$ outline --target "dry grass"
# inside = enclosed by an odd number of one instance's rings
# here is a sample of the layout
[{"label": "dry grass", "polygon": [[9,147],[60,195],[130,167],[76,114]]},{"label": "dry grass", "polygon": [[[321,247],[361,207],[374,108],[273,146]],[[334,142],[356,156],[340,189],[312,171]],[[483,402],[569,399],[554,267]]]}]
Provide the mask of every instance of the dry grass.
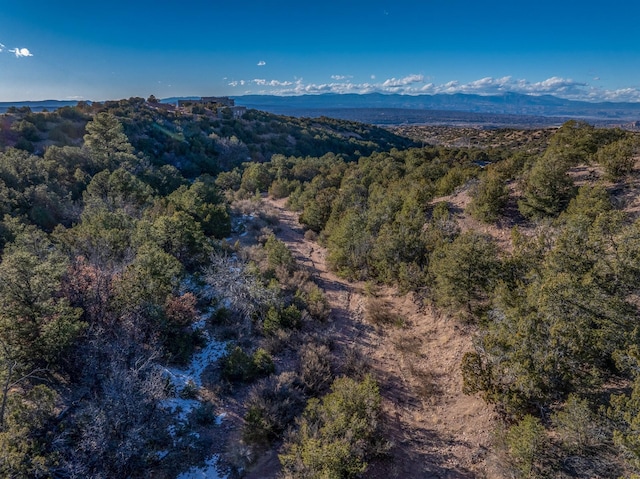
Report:
[{"label": "dry grass", "polygon": [[393,344],[396,350],[400,353],[404,355],[413,355],[421,357],[422,355],[422,340],[418,337],[413,334],[406,334],[393,339]]},{"label": "dry grass", "polygon": [[403,327],[406,323],[406,319],[400,314],[394,311],[392,304],[385,300],[380,298],[371,297],[367,299],[364,316],[366,321],[376,326],[388,326]]},{"label": "dry grass", "polygon": [[409,361],[409,371],[412,381],[412,388],[418,397],[424,400],[434,400],[434,396],[440,392],[437,386],[433,371],[413,361]]}]

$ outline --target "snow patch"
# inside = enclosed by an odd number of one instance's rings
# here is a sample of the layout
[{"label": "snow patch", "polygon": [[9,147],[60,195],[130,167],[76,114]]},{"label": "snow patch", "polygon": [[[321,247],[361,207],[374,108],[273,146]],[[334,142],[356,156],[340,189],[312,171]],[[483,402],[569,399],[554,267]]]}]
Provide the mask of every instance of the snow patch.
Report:
[{"label": "snow patch", "polygon": [[[188,387],[198,389],[202,387],[202,375],[206,367],[213,363],[223,356],[226,350],[226,343],[213,339],[207,331],[203,330],[205,323],[205,319],[203,318],[193,325],[195,328],[203,331],[203,334],[207,341],[206,346],[201,350],[193,355],[191,361],[186,369],[174,368],[165,368],[164,373],[169,379],[175,390],[176,397],[166,399],[161,402],[161,407],[165,408],[174,416],[175,420],[178,425],[183,425],[187,423],[189,415],[201,405],[200,401],[193,399],[187,399],[179,397],[182,392]],[[176,427],[172,424],[169,431],[172,437],[175,437]]]},{"label": "snow patch", "polygon": [[206,315],[202,315],[200,320],[197,321],[191,325],[192,332],[193,331],[199,331],[204,329],[207,320]]},{"label": "snow patch", "polygon": [[[247,224],[253,222],[257,217],[253,214],[244,214],[239,217],[232,218],[232,223],[231,227],[232,231],[237,234],[239,233],[246,232]],[[229,237],[225,239],[229,244],[233,241],[233,237]]]},{"label": "snow patch", "polygon": [[[213,289],[211,285],[207,284],[203,284],[192,275],[190,275],[183,279],[179,287],[179,294],[183,295],[187,293],[192,293],[198,297],[206,299],[212,297],[213,293]],[[211,313],[216,309],[212,308],[209,308],[208,313]]]},{"label": "snow patch", "polygon": [[219,461],[219,455],[214,455],[206,461],[204,467],[193,467],[186,472],[180,474],[176,479],[227,479],[227,474],[219,471],[217,465]]},{"label": "snow patch", "polygon": [[219,426],[220,426],[227,415],[227,414],[223,412],[215,418],[215,424]]},{"label": "snow patch", "polygon": [[199,290],[200,288],[195,279],[193,276],[188,276],[181,282],[179,290],[181,294],[184,294],[188,292],[195,292]]},{"label": "snow patch", "polygon": [[177,422],[185,424],[190,413],[200,405],[200,402],[194,399],[170,398],[161,402],[162,407],[168,410],[173,415]]},{"label": "snow patch", "polygon": [[207,342],[206,346],[201,350],[193,355],[190,363],[186,369],[174,368],[165,368],[165,372],[178,393],[179,393],[189,384],[196,386],[198,388],[202,387],[202,381],[201,377],[206,367],[218,360],[225,354],[227,343],[218,341],[210,337],[208,331],[202,331]]},{"label": "snow patch", "polygon": [[[165,368],[164,373],[171,383],[174,389],[176,397],[166,399],[161,402],[161,406],[173,416],[173,424],[168,425],[168,432],[174,440],[174,446],[178,440],[178,434],[184,430],[188,423],[189,415],[200,406],[201,402],[196,399],[187,399],[179,396],[184,392],[194,393],[193,388],[197,390],[202,387],[202,374],[207,367],[218,360],[225,354],[227,343],[218,341],[212,337],[206,329],[206,321],[215,309],[211,309],[200,316],[199,320],[191,325],[193,331],[201,331],[207,345],[192,356],[187,368]],[[179,475],[176,479],[227,479],[228,474],[218,472],[219,455],[214,455],[206,461],[204,467],[193,467],[186,472]],[[201,436],[196,432],[190,432],[187,437],[192,441],[197,439]],[[225,416],[224,413],[216,417],[215,422],[219,426]],[[167,455],[169,451],[158,451],[157,456],[160,460]],[[188,288],[192,285],[187,283],[184,287]]]}]

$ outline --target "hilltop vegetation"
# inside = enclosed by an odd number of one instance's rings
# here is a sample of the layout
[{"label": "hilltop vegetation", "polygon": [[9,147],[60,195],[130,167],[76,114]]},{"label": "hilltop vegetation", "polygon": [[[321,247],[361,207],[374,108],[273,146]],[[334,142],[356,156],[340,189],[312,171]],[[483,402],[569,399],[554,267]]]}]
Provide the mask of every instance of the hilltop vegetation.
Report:
[{"label": "hilltop vegetation", "polygon": [[352,160],[375,151],[413,146],[412,141],[379,128],[358,123],[324,118],[312,119],[283,117],[249,109],[241,118],[233,117],[230,112],[210,110],[198,105],[177,109],[172,105],[162,104],[153,99],[132,98],[128,100],[89,104],[80,102],[77,107],[64,107],[50,113],[31,113],[28,108],[13,108],[3,119],[3,127],[0,136],[1,144],[40,154],[49,146],[81,146],[86,123],[97,113],[105,113],[115,116],[124,127],[124,132],[137,153],[145,156],[152,164],[160,166],[169,165],[176,167],[183,175],[190,178],[204,173],[213,174],[239,166],[243,161],[266,161],[275,153],[298,156],[321,156],[327,153],[341,154]]},{"label": "hilltop vegetation", "polygon": [[[593,469],[604,478],[640,472],[637,433],[639,386],[638,289],[640,282],[640,222],[638,218],[638,137],[628,132],[571,121],[551,133],[500,132],[485,144],[458,144],[440,136],[440,145],[417,148],[417,142],[368,125],[325,119],[291,119],[250,110],[242,118],[196,106],[187,111],[161,105],[151,98],[87,105],[34,114],[23,108],[3,116],[0,137],[0,417],[0,470],[5,477],[148,477],[150,471],[173,475],[217,452],[238,476],[279,455],[279,465],[268,477],[357,477],[371,473],[370,466],[392,460],[377,376],[354,351],[333,343],[334,314],[321,282],[313,278],[278,237],[277,218],[259,202],[262,195],[286,199],[307,231],[305,237],[326,247],[328,266],[341,277],[365,282],[366,288],[395,287],[463,325],[475,342],[460,364],[466,394],[479,395],[501,415],[505,432],[492,448],[504,477],[587,477]],[[379,329],[412,327],[373,293],[365,319]],[[208,358],[198,376],[181,383],[176,380],[195,358]],[[232,408],[236,428],[220,426],[223,408]]]},{"label": "hilltop vegetation", "polygon": [[[238,342],[242,337],[273,336],[327,316],[321,290],[303,278],[283,289],[277,285],[297,270],[280,243],[270,238],[263,247],[268,257],[263,270],[256,270],[244,251],[235,250],[222,239],[232,234],[231,208],[219,185],[235,184],[215,176],[225,170],[227,179],[241,178],[240,185],[253,195],[262,185],[260,175],[252,179],[251,173],[276,152],[299,155],[339,152],[345,160],[386,148],[410,145],[411,141],[381,129],[328,119],[292,120],[251,110],[240,119],[206,109],[178,110],[138,98],[38,113],[16,108],[3,117],[0,135],[0,245],[2,252],[0,275],[0,470],[3,477],[143,477],[154,468],[172,473],[206,458],[212,440],[198,440],[197,428],[215,423],[214,403],[199,387],[199,376],[181,384],[172,371],[190,364],[191,358],[216,349],[212,328],[235,343],[221,359],[216,381],[219,385],[248,384],[266,376],[272,378],[275,370],[271,353],[251,341]],[[293,375],[283,381],[300,394],[291,411],[265,437],[281,433],[304,408],[307,394],[325,393],[333,381],[329,370],[321,381],[309,379],[309,389]]]},{"label": "hilltop vegetation", "polygon": [[[555,132],[540,153],[514,149],[428,148],[378,153],[349,164],[331,159],[273,157],[265,166],[273,178],[272,193],[289,183],[288,205],[300,212],[300,221],[326,245],[329,266],[346,278],[396,285],[423,298],[464,321],[476,325],[476,349],[466,354],[461,365],[467,394],[479,393],[501,413],[514,432],[506,435],[513,470],[525,476],[551,473],[569,475],[574,474],[557,457],[605,465],[611,476],[638,462],[633,452],[635,390],[612,391],[611,384],[632,384],[637,372],[637,297],[640,221],[635,217],[637,179],[632,175],[637,160],[638,138],[619,129],[596,129],[585,123],[569,122]],[[498,245],[493,237],[457,220],[464,217],[487,223],[516,224],[507,247]],[[461,190],[472,196],[463,213],[451,199]],[[314,168],[317,175],[303,179],[299,172]],[[577,172],[590,168],[589,177],[577,179]],[[617,459],[612,451],[614,445],[622,449]],[[549,430],[556,439],[547,445]],[[533,442],[522,445],[523,435]]]}]

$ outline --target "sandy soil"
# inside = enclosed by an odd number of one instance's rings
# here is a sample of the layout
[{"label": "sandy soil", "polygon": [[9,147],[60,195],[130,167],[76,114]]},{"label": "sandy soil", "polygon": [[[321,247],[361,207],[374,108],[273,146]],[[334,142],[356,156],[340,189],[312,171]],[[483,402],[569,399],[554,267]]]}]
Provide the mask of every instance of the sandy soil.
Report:
[{"label": "sandy soil", "polygon": [[[285,200],[265,199],[266,204],[277,211],[280,222],[276,234],[290,249],[298,261],[309,268],[319,285],[325,292],[332,309],[330,328],[338,349],[337,356],[343,358],[355,351],[367,359],[372,372],[379,382],[383,399],[384,421],[391,444],[388,457],[374,462],[365,476],[372,478],[457,478],[492,477],[487,456],[497,416],[480,398],[463,395],[459,366],[463,354],[471,349],[472,327],[457,322],[421,305],[411,295],[400,296],[394,288],[378,288],[375,301],[365,293],[365,284],[345,281],[328,270],[325,249],[305,238],[296,213],[284,209]],[[400,317],[403,324],[375,326],[365,320],[369,300],[377,302]]]}]

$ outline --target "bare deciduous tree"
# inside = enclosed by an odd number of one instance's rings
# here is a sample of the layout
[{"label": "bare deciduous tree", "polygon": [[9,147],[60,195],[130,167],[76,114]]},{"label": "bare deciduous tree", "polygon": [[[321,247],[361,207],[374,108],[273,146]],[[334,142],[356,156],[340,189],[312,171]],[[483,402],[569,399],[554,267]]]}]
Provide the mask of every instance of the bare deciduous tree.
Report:
[{"label": "bare deciduous tree", "polygon": [[257,316],[261,318],[266,312],[270,305],[276,304],[278,300],[278,295],[276,291],[265,286],[257,275],[252,272],[246,263],[234,257],[213,253],[210,258],[210,265],[205,271],[205,281],[213,288],[209,295],[211,299],[217,299],[224,302],[228,308],[240,314],[242,318],[241,333],[251,331],[251,320]]},{"label": "bare deciduous tree", "polygon": [[150,443],[167,440],[167,412],[159,406],[160,401],[166,398],[166,381],[157,361],[161,355],[159,349],[144,345],[128,332],[124,331],[116,337],[96,328],[81,352],[85,356],[82,386],[85,394],[76,401],[73,411],[67,415],[63,434],[56,441],[66,475],[71,478],[90,477],[97,478],[128,477],[148,468],[147,460],[154,454]]}]

